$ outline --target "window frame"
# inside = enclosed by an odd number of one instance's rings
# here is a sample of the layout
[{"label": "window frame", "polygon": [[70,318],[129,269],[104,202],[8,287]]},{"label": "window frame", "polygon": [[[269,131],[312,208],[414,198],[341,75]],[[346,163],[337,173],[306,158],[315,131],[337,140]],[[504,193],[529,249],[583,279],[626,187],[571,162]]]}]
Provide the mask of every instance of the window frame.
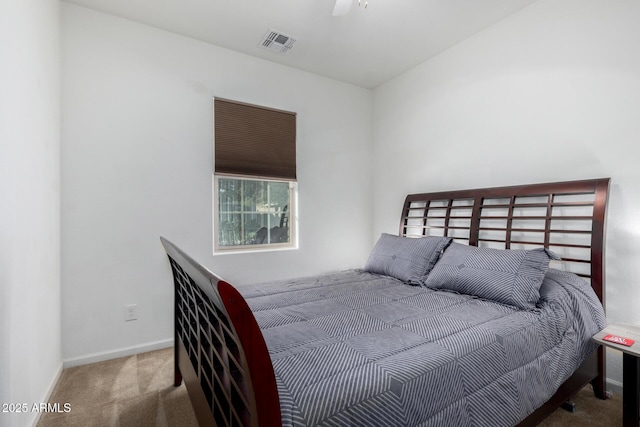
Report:
[{"label": "window frame", "polygon": [[[225,174],[212,174],[213,199],[213,255],[240,253],[277,251],[298,249],[298,224],[297,205],[298,189],[297,180],[289,179]],[[228,246],[219,244],[219,215],[220,211],[219,204],[219,179],[234,179],[238,180],[267,182],[286,183],[289,185],[289,199],[288,214],[289,242],[283,243],[249,244]]]}]

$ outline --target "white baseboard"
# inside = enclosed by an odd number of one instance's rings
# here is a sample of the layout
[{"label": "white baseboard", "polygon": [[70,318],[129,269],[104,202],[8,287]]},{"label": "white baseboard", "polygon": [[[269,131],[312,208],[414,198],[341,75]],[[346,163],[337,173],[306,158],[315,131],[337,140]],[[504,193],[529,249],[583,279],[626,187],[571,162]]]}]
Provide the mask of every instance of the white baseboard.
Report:
[{"label": "white baseboard", "polygon": [[606,379],[607,389],[611,390],[614,394],[617,394],[622,395],[623,385],[621,382],[608,378]]},{"label": "white baseboard", "polygon": [[64,369],[77,366],[104,361],[121,357],[124,357],[146,352],[172,347],[174,344],[174,339],[168,339],[166,340],[158,341],[144,344],[105,352],[89,354],[89,355],[64,360],[63,365]]},{"label": "white baseboard", "polygon": [[[45,403],[43,402],[48,402],[59,379],[60,379],[63,369],[63,363],[61,362],[43,398],[40,402]],[[39,421],[41,416],[41,412],[35,412],[34,414],[35,416],[32,421],[29,425],[35,427]]]}]

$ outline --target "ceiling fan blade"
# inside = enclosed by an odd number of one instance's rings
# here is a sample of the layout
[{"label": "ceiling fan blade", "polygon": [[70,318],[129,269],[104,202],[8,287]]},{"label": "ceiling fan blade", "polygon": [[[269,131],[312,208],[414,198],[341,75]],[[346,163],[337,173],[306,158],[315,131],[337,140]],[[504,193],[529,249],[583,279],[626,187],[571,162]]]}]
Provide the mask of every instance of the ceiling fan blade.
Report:
[{"label": "ceiling fan blade", "polygon": [[342,16],[347,14],[351,8],[352,0],[336,0],[335,6],[333,12],[333,16]]}]

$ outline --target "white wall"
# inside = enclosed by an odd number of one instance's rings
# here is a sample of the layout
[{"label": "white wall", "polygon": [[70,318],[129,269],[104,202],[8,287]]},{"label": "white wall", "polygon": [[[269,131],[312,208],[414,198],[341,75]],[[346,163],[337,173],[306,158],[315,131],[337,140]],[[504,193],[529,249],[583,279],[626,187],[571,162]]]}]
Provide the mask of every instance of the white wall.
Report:
[{"label": "white wall", "polygon": [[[527,8],[376,89],[374,95],[374,231],[397,232],[399,207],[406,193],[605,177],[612,179],[608,216],[606,309],[609,322],[621,321],[640,324],[640,216],[640,169],[637,164],[640,159],[640,3],[635,0],[540,0]],[[612,353],[610,358],[608,377],[621,382],[620,355]]]},{"label": "white wall", "polygon": [[[37,403],[45,401],[62,367],[60,317],[60,150],[59,37],[59,0],[3,0],[0,4],[0,403]],[[0,413],[0,426],[27,426],[33,424],[37,416],[30,408],[27,413]]]},{"label": "white wall", "polygon": [[[164,345],[172,336],[172,286],[169,267],[158,237],[164,236],[229,281],[238,284],[363,266],[370,249],[372,187],[370,181],[371,160],[372,92],[80,7],[62,3],[63,111],[62,142],[62,198],[63,356],[69,365],[112,355],[114,350],[136,351],[145,346]],[[272,253],[212,256],[212,97],[218,96],[297,112],[298,134],[297,146],[299,189],[300,249]],[[125,304],[138,304],[139,320],[125,324],[123,314]]]}]

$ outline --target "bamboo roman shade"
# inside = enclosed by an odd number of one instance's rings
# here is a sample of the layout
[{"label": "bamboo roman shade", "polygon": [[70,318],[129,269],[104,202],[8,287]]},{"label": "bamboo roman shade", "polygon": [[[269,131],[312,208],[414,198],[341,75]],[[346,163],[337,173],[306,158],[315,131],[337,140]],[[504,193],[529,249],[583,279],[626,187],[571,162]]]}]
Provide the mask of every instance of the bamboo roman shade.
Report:
[{"label": "bamboo roman shade", "polygon": [[296,113],[289,112],[217,98],[214,101],[214,145],[215,173],[296,180]]}]

